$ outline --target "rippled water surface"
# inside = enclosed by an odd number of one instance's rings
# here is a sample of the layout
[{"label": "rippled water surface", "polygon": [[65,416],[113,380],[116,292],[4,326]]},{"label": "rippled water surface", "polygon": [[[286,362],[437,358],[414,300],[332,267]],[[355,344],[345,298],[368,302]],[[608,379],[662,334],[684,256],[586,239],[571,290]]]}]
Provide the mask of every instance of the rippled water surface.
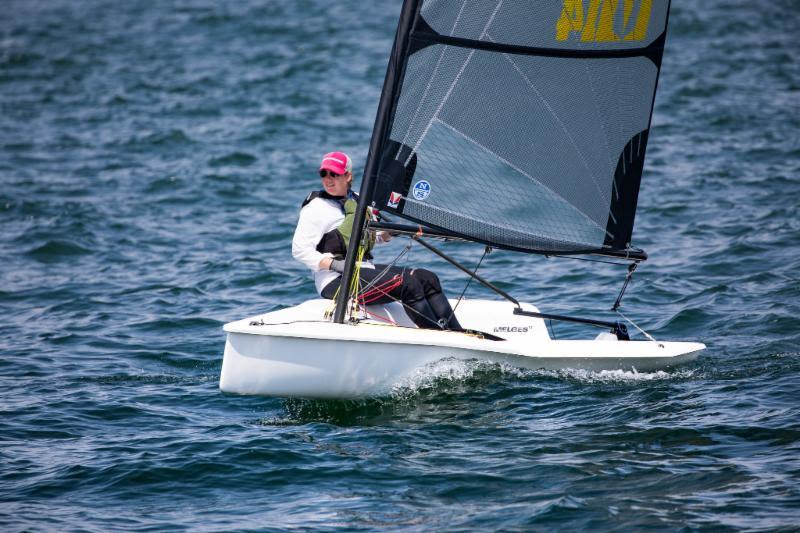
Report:
[{"label": "rippled water surface", "polygon": [[[322,152],[335,148],[351,152],[361,173],[400,2],[145,0],[5,0],[0,25],[0,385],[0,522],[4,529],[242,529],[272,526],[429,529],[792,528],[800,524],[800,134],[800,19],[795,1],[674,0],[635,232],[636,243],[651,254],[626,296],[624,311],[659,339],[703,340],[709,348],[697,362],[669,372],[533,372],[474,362],[441,361],[398,385],[390,396],[361,401],[316,401],[227,396],[217,391],[226,322],[300,302],[314,294],[307,272],[290,258],[290,242],[300,200],[318,184],[314,167]],[[483,274],[546,311],[600,314],[610,307],[625,272],[616,267],[495,252],[484,262]],[[465,282],[458,273],[416,248],[411,260],[439,271],[449,292],[457,294]],[[477,260],[481,247],[447,244],[448,251],[470,264]],[[575,333],[568,326],[555,325],[557,336]],[[489,296],[473,285],[470,297]]]}]

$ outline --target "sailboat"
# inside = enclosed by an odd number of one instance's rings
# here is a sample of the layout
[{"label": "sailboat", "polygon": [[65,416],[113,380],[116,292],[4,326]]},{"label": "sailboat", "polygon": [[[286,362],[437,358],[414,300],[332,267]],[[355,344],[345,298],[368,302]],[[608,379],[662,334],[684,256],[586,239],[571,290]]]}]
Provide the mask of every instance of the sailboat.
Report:
[{"label": "sailboat", "polygon": [[[629,267],[613,309],[619,313],[621,298],[637,266],[648,257],[631,240],[669,14],[669,0],[404,0],[371,139],[350,243],[360,243],[365,232],[380,230],[407,235],[498,294],[501,299],[451,301],[464,331],[417,329],[399,301],[380,306],[359,305],[358,246],[348,248],[343,275],[351,290],[341,290],[335,302],[319,299],[224,325],[227,335],[219,387],[230,393],[319,398],[354,398],[383,394],[421,367],[444,358],[477,359],[530,369],[651,370],[670,368],[694,359],[706,346],[697,342],[631,340],[625,322],[544,313],[532,304],[520,301],[430,244],[429,240],[448,239],[478,243],[488,248],[555,257],[602,257]],[[545,324],[553,320],[579,323],[602,329],[585,340],[552,339]]]}]

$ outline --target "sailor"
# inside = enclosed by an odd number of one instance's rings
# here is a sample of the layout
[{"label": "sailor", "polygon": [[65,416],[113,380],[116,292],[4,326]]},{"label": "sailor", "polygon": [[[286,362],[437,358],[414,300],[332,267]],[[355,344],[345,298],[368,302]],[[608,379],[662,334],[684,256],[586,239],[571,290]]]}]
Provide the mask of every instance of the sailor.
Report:
[{"label": "sailor", "polygon": [[[333,299],[339,289],[346,251],[349,243],[358,197],[352,190],[352,162],[349,156],[342,152],[330,152],[323,157],[319,170],[323,189],[311,193],[303,203],[292,243],[292,256],[312,270],[317,291],[324,298]],[[373,244],[384,244],[392,238],[386,231],[365,236],[364,242],[366,253],[359,270],[361,285],[368,288],[358,296],[361,304],[382,304],[397,300],[405,304],[409,316],[419,328],[462,330],[435,274],[425,269],[418,268],[412,269],[371,263],[369,253]]]}]

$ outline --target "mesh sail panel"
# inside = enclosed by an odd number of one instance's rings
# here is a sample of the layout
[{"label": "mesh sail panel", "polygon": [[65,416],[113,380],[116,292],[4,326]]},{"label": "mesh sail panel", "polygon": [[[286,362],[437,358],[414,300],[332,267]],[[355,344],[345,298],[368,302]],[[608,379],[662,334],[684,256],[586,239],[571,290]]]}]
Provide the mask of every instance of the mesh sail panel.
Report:
[{"label": "mesh sail panel", "polygon": [[424,0],[415,15],[406,50],[395,50],[397,64],[402,65],[402,80],[379,152],[370,157],[380,157],[373,199],[375,207],[413,221],[494,246],[534,252],[587,252],[603,249],[624,250],[629,246],[667,19],[667,0]]}]

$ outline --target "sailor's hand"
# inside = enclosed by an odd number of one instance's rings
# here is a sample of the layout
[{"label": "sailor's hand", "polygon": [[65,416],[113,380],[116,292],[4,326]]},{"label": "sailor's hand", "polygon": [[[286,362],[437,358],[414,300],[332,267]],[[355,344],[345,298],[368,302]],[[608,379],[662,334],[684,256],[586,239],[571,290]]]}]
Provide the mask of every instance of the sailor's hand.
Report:
[{"label": "sailor's hand", "polygon": [[377,235],[381,243],[388,243],[394,236],[393,234],[387,231],[381,231]]},{"label": "sailor's hand", "polygon": [[342,260],[332,259],[331,264],[330,262],[329,270],[341,273],[343,273],[345,264],[345,260],[343,258]]}]

